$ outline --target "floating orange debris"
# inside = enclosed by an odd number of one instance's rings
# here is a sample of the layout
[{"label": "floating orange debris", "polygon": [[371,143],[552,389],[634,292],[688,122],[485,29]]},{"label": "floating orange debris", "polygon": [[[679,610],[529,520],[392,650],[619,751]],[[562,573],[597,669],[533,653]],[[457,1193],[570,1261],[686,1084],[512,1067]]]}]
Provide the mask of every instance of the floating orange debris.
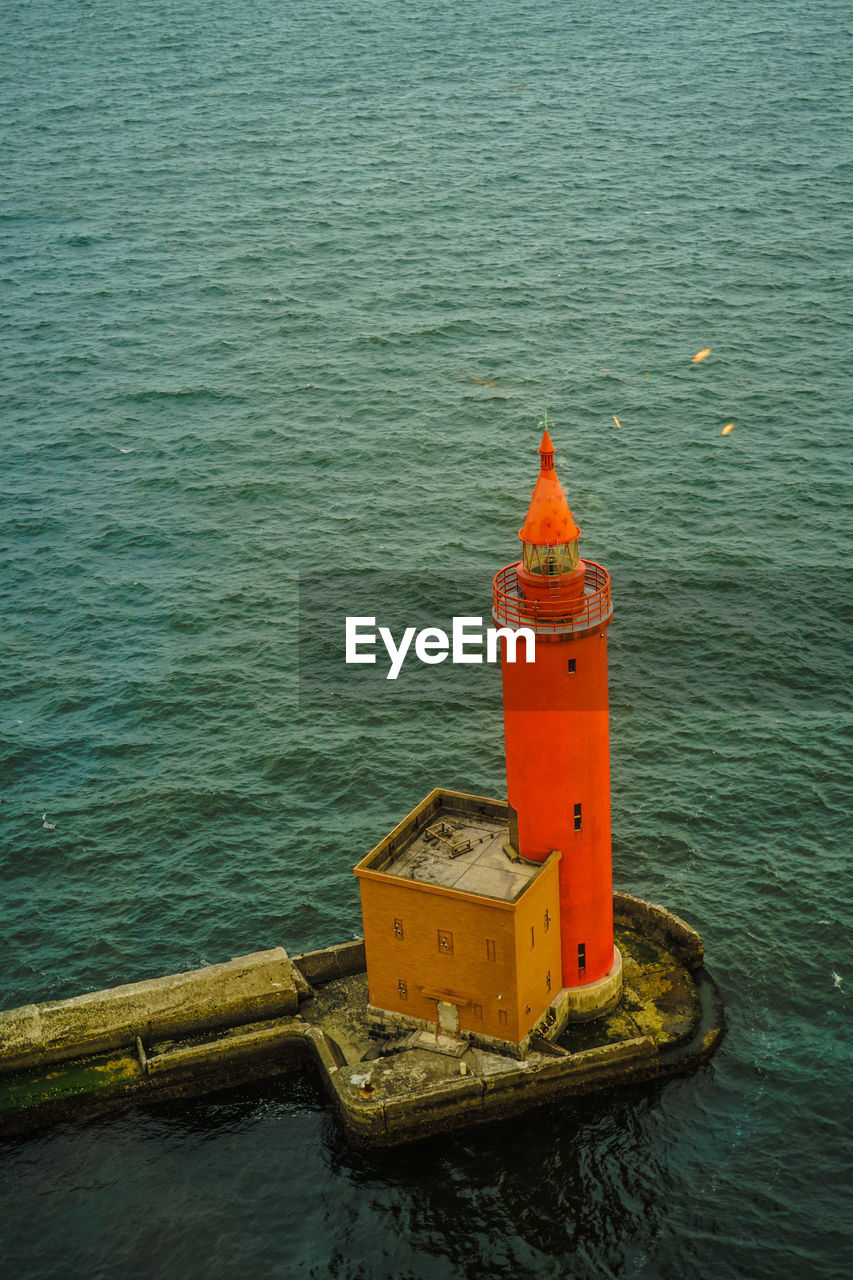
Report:
[{"label": "floating orange debris", "polygon": [[734,423],[732,422],[725,425],[722,429],[721,434],[726,437],[734,428]]},{"label": "floating orange debris", "polygon": [[614,415],[613,414],[613,419],[617,427],[617,428],[621,428],[621,424],[618,418]]},{"label": "floating orange debris", "polygon": [[704,348],[692,357],[692,363],[697,363],[702,361],[708,357],[711,353],[711,348]]}]

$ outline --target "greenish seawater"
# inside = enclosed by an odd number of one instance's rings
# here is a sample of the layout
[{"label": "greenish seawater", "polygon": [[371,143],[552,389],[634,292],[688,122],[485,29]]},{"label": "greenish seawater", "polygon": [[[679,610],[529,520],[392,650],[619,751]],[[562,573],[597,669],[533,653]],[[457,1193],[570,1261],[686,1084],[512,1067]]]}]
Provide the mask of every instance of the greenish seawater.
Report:
[{"label": "greenish seawater", "polygon": [[57,1130],[3,1146],[2,1269],[15,1276],[500,1277],[838,1277],[849,1274],[850,940],[849,822],[851,274],[850,13],[827,0],[614,3],[481,0],[255,2],[7,0],[3,10],[0,362],[3,523],[0,538],[0,993],[5,1007],[210,962],[281,942],[294,952],[355,937],[361,924],[353,864],[434,785],[504,794],[499,678],[494,668],[404,672],[394,687],[341,665],[340,617],[363,609],[398,627],[489,610],[491,574],[512,558],[536,472],[537,418],[549,411],[562,483],[583,533],[582,552],[612,570],[616,613],[609,637],[615,882],[669,906],[698,928],[726,1001],[730,1031],[719,1054],[698,1074],[375,1158],[348,1150],[309,1079]]}]

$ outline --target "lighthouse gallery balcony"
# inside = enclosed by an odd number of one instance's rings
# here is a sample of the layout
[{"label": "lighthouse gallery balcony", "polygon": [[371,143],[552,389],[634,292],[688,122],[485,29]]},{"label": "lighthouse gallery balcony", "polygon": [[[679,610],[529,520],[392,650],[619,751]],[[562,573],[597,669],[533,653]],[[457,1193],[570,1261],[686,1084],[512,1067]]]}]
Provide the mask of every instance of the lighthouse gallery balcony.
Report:
[{"label": "lighthouse gallery balcony", "polygon": [[518,564],[506,566],[493,579],[493,616],[497,625],[513,628],[528,627],[537,634],[568,635],[585,633],[608,620],[612,614],[609,573],[599,564],[585,559],[584,594],[579,596],[575,585],[570,589],[557,577],[548,581],[549,591],[546,599],[527,599],[517,574]]}]

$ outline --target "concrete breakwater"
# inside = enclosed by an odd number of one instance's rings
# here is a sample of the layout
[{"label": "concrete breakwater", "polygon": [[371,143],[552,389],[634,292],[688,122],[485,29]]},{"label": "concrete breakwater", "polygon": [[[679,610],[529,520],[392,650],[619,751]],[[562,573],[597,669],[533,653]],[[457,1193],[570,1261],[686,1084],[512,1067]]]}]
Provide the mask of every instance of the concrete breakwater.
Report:
[{"label": "concrete breakwater", "polygon": [[638,930],[671,952],[685,968],[694,972],[704,964],[704,948],[699,933],[683,920],[662,906],[646,902],[623,892],[615,891],[613,895],[614,923],[623,924]]},{"label": "concrete breakwater", "polygon": [[661,1077],[686,1070],[711,1055],[723,1032],[723,1010],[715,985],[702,964],[701,939],[686,923],[660,907],[617,893],[613,906],[625,972],[624,999],[609,1016],[571,1028],[554,1043],[539,1037],[523,1061],[434,1030],[380,1038],[370,1032],[363,943],[358,941],[289,958],[281,947],[187,973],[151,979],[48,1004],[30,1005],[0,1013],[0,1132],[18,1132],[62,1117],[164,1098],[194,1095],[311,1065],[351,1136],[370,1145],[387,1145],[520,1112],[553,1099]]},{"label": "concrete breakwater", "polygon": [[0,1013],[0,1072],[42,1066],[88,1055],[102,1053],[151,1038],[164,1039],[242,1025],[298,1012],[297,972],[281,947],[196,970],[127,984],[62,1001],[26,1006]]}]

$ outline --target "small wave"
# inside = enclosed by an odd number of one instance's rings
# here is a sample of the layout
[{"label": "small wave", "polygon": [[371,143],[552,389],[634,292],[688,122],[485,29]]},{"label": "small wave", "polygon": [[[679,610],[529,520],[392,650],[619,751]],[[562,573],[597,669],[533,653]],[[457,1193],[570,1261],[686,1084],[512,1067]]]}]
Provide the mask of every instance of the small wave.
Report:
[{"label": "small wave", "polygon": [[239,394],[225,389],[206,386],[182,387],[168,389],[150,388],[134,392],[128,392],[112,397],[113,401],[144,405],[160,401],[185,401],[202,403],[206,401],[223,402],[238,402],[243,399]]}]

